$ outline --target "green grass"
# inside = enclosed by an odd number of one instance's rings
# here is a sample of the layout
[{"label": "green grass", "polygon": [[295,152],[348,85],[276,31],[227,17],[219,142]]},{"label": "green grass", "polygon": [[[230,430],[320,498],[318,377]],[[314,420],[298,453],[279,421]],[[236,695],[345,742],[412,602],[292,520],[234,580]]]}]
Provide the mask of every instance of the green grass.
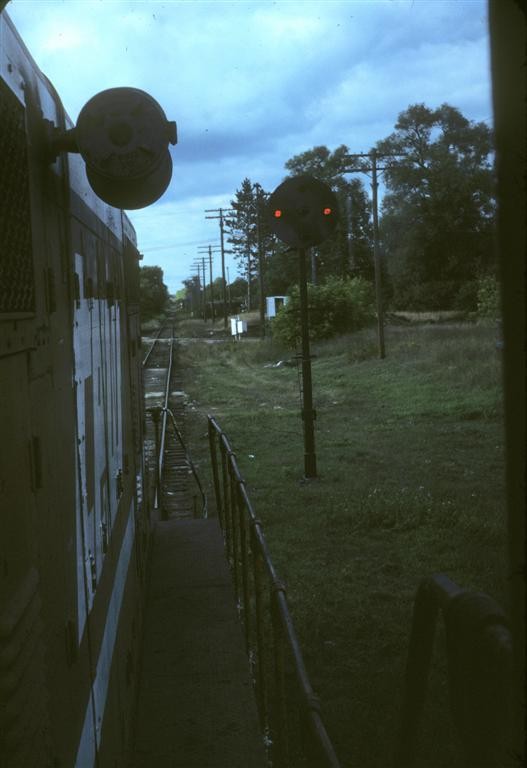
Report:
[{"label": "green grass", "polygon": [[[193,342],[179,350],[190,404],[187,432],[194,457],[207,478],[206,413],[212,413],[228,435],[254,506],[263,524],[277,570],[287,585],[288,597],[313,685],[322,700],[324,720],[344,766],[389,766],[395,741],[413,599],[420,578],[442,571],[463,586],[485,591],[504,603],[504,469],[500,367],[493,328],[471,325],[388,327],[386,335],[386,360],[378,360],[375,334],[371,329],[313,346],[313,388],[317,417],[315,438],[319,478],[307,482],[303,478],[303,447],[297,367],[268,365],[293,356],[269,341],[216,344]],[[439,634],[421,745],[420,767],[435,768],[458,765],[452,746],[441,631]]]}]

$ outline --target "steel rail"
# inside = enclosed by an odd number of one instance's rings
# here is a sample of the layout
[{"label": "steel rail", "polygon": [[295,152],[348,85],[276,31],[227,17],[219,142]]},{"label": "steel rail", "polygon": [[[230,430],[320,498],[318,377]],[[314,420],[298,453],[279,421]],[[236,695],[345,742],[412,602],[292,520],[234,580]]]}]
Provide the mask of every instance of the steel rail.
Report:
[{"label": "steel rail", "polygon": [[[168,438],[167,429],[167,423],[170,418],[174,433],[174,439],[178,440],[185,453],[185,460],[191,472],[198,487],[202,503],[202,516],[206,518],[208,514],[207,499],[195,467],[177,424],[173,413],[169,406],[172,373],[174,361],[174,333],[172,328],[172,335],[169,341],[168,350],[168,355],[162,405],[151,408],[151,414],[156,425],[156,451],[157,455],[156,466],[156,480],[154,496],[154,508],[159,510],[161,503],[161,492],[165,462],[165,449]],[[159,342],[161,335],[168,326],[163,326],[159,330],[143,361],[143,368],[147,364],[154,349]],[[161,423],[160,438],[158,434],[159,421]],[[161,519],[165,519],[164,511]]]},{"label": "steel rail", "polygon": [[[248,495],[246,487],[227,437],[215,419],[208,415],[208,429],[213,479],[218,516],[224,535],[227,556],[231,566],[236,594],[245,631],[246,647],[251,664],[262,727],[273,765],[279,768],[294,765],[295,757],[299,752],[312,768],[340,768],[340,764],[320,713],[320,703],[311,686],[287,601],[285,586],[280,580],[272,561],[261,523],[256,515]],[[301,726],[300,730],[295,730],[294,721],[297,708]],[[292,662],[293,678],[288,674],[287,661]],[[290,691],[292,680],[295,686],[294,694]]]},{"label": "steel rail", "polygon": [[[170,386],[173,361],[173,336],[169,343],[169,357],[166,375],[164,396],[162,408],[162,413],[161,432],[157,470],[158,474],[158,482],[157,487],[160,491],[163,477],[164,459],[168,412],[168,402],[170,394]],[[156,489],[154,505],[158,510],[160,500]]]},{"label": "steel rail", "polygon": [[[170,392],[170,382],[172,370],[173,352],[173,336],[169,343],[169,357],[167,369],[163,399],[163,405],[158,409],[157,407],[152,409],[162,413],[161,430],[161,436],[159,441],[159,445],[156,445],[157,454],[156,469],[156,480],[154,498],[154,508],[159,509],[161,486],[164,461],[164,456],[166,433],[168,400]],[[160,340],[161,335],[167,327],[166,325],[160,327],[142,362],[142,367],[146,368],[153,351]]]},{"label": "steel rail", "polygon": [[147,364],[151,354],[156,345],[159,340],[161,334],[164,330],[166,326],[163,326],[158,329],[157,334],[142,362],[142,367],[145,368]]},{"label": "steel rail", "polygon": [[190,456],[190,454],[177,425],[174,414],[168,407],[164,407],[164,411],[170,417],[174,432],[179,442],[185,453],[185,459],[198,487],[202,501],[202,518],[208,518],[207,498],[200,479],[196,469],[195,465]]}]

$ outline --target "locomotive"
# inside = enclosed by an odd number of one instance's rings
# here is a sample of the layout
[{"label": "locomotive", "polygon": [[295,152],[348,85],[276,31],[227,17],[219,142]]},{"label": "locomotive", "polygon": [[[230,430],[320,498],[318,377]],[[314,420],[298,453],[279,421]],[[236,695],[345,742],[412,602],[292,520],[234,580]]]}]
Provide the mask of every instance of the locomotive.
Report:
[{"label": "locomotive", "polygon": [[[160,196],[170,180],[171,165],[167,142],[175,143],[175,124],[167,122],[159,106],[144,92],[117,88],[90,101],[73,127],[54,88],[34,62],[5,11],[0,14],[0,420],[0,762],[1,768],[122,765],[126,754],[133,705],[141,631],[144,579],[150,527],[150,505],[143,464],[143,413],[139,292],[139,259],[135,232],[122,208],[142,207]],[[159,143],[144,159],[137,149],[145,133]]]}]

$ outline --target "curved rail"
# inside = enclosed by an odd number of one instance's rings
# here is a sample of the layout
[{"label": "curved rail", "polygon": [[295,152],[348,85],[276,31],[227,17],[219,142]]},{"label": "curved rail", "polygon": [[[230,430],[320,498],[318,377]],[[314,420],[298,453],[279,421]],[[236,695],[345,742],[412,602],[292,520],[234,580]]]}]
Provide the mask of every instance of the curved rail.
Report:
[{"label": "curved rail", "polygon": [[213,417],[208,415],[208,430],[214,487],[219,520],[224,533],[227,556],[232,568],[236,594],[244,625],[246,647],[252,667],[261,722],[273,766],[280,768],[296,764],[300,760],[307,760],[304,764],[317,768],[340,768],[340,764],[323,722],[320,710],[320,703],[311,686],[287,601],[285,587],[278,577],[272,562],[261,524],[254,511],[227,437]]},{"label": "curved rail", "polygon": [[[167,421],[168,415],[167,411],[170,392],[170,383],[172,374],[173,356],[173,338],[171,338],[169,344],[169,356],[166,377],[162,409],[161,434],[158,458],[158,488],[160,492],[163,473],[165,448]],[[156,493],[155,506],[158,507],[158,499]]]},{"label": "curved rail", "polygon": [[185,443],[176,422],[173,412],[167,407],[163,409],[170,418],[175,435],[179,442],[185,453],[185,460],[194,478],[199,490],[202,502],[202,517],[207,518],[208,516],[208,512],[207,499],[200,479],[195,466],[190,456],[187,445]]},{"label": "curved rail", "polygon": [[156,336],[142,362],[142,367],[145,368],[152,352],[160,338],[161,334],[165,329],[166,326],[161,326],[158,330]]},{"label": "curved rail", "polygon": [[[174,359],[174,341],[173,332],[168,345],[168,360],[166,366],[166,374],[163,392],[162,405],[154,406],[149,409],[155,427],[156,441],[156,456],[157,454],[154,500],[154,508],[158,510],[161,506],[162,485],[165,462],[165,449],[167,445],[167,423],[170,418],[174,433],[174,439],[178,440],[183,449],[186,463],[192,474],[197,485],[201,499],[201,517],[207,517],[207,500],[200,480],[180,431],[177,426],[174,415],[169,406],[171,383]],[[167,326],[163,326],[159,330],[142,363],[143,368],[146,368],[153,352]],[[167,516],[164,511],[162,517]]]}]

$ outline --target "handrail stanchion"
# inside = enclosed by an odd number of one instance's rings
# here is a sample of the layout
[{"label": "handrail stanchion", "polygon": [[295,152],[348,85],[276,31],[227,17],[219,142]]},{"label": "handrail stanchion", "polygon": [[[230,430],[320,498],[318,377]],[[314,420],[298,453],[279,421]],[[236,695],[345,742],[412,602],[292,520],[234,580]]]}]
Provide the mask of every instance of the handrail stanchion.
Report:
[{"label": "handrail stanchion", "polygon": [[288,717],[285,684],[285,654],[283,630],[281,622],[279,602],[279,594],[283,587],[279,584],[273,584],[271,594],[271,611],[273,635],[273,642],[275,673],[275,716],[273,720],[273,728],[277,754],[277,765],[281,768],[289,768]]},{"label": "handrail stanchion", "polygon": [[160,460],[160,441],[159,426],[161,415],[161,407],[154,406],[150,410],[151,417],[154,424],[155,438],[155,454],[156,458],[155,465],[155,485],[154,508],[158,509],[160,503],[161,491]]},{"label": "handrail stanchion", "polygon": [[249,655],[250,649],[250,636],[251,626],[250,601],[248,553],[248,541],[246,520],[241,495],[241,489],[239,489],[237,494],[238,500],[240,539],[240,548],[242,576],[242,592],[243,596],[242,607],[242,612],[244,624],[245,634],[246,651]]},{"label": "handrail stanchion", "polygon": [[260,715],[262,726],[265,731],[268,727],[268,714],[266,661],[265,656],[265,636],[263,606],[263,596],[264,592],[263,583],[263,572],[264,568],[262,556],[257,544],[255,529],[256,525],[253,525],[251,531],[255,592],[256,635],[257,653],[257,696],[260,708]]},{"label": "handrail stanchion", "polygon": [[228,478],[228,470],[227,455],[223,437],[221,434],[220,439],[220,451],[222,467],[222,506],[224,521],[224,526],[223,526],[227,559],[230,561],[231,555],[231,541],[229,521],[229,504],[228,493],[229,489]]},{"label": "handrail stanchion", "polygon": [[512,642],[505,615],[499,606],[487,595],[462,589],[443,574],[436,574],[420,582],[415,599],[407,660],[406,677],[402,717],[394,763],[395,768],[411,768],[415,765],[417,736],[425,700],[428,676],[432,655],[437,615],[441,609],[445,624],[451,707],[454,723],[457,729],[466,768],[491,768],[502,763],[506,751],[508,700],[510,685],[510,664],[512,656]]},{"label": "handrail stanchion", "polygon": [[[276,767],[287,768],[292,760],[288,719],[288,695],[285,664],[286,650],[293,660],[296,685],[300,695],[302,725],[312,738],[309,747],[301,743],[305,759],[315,759],[315,768],[341,768],[321,718],[319,702],[310,685],[288,606],[284,588],[276,574],[260,524],[255,515],[233,453],[226,437],[215,420],[209,415],[209,440],[212,452],[216,451],[216,439],[219,443],[221,459],[221,478],[217,460],[213,471],[218,509],[223,509],[219,516],[223,529],[227,558],[232,564],[237,601],[243,608],[247,648],[250,656],[254,653],[255,658],[250,660],[254,674],[257,702],[264,739],[271,760]],[[251,614],[254,601],[254,631]],[[251,596],[251,579],[254,586],[254,592]]]},{"label": "handrail stanchion", "polygon": [[407,661],[405,692],[401,716],[401,724],[399,741],[395,761],[395,768],[409,768],[415,764],[417,734],[424,707],[435,634],[438,605],[427,581],[421,583],[416,594],[413,611],[412,622]]},{"label": "handrail stanchion", "polygon": [[220,490],[219,479],[218,460],[216,446],[216,432],[212,420],[209,419],[208,424],[208,429],[209,445],[211,460],[216,507],[216,511],[220,521],[220,525],[223,529],[224,527]]},{"label": "handrail stanchion", "polygon": [[239,568],[239,551],[237,524],[237,490],[231,453],[229,457],[229,485],[230,507],[230,520],[232,540],[232,563],[234,580],[235,592],[238,608],[240,604],[240,591]]}]

